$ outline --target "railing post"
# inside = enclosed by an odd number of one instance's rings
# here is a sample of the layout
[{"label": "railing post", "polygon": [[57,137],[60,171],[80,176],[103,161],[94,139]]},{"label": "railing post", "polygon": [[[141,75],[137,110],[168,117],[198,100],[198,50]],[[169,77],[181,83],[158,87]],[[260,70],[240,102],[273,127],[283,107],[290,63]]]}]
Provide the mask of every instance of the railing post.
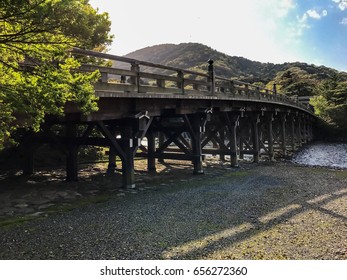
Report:
[{"label": "railing post", "polygon": [[245,85],[245,91],[247,98],[250,98],[250,93],[249,86],[247,85]]},{"label": "railing post", "polygon": [[229,89],[231,94],[235,97],[236,95],[236,91],[235,86],[233,81],[230,81],[229,84]]},{"label": "railing post", "polygon": [[177,87],[182,90],[182,94],[186,93],[185,92],[184,87],[185,86],[184,83],[184,74],[182,70],[178,70],[180,71],[177,71],[177,79],[178,77]]},{"label": "railing post", "polygon": [[161,79],[157,79],[156,83],[158,87],[163,88],[165,88],[165,80]]},{"label": "railing post", "polygon": [[137,73],[135,74],[137,75],[130,78],[130,83],[134,85],[137,85],[137,91],[140,92],[140,78],[139,74],[140,70],[140,67],[138,63],[132,63],[131,66],[131,71]]},{"label": "railing post", "polygon": [[102,83],[107,83],[108,81],[108,73],[106,72],[101,72],[101,78],[100,79]]},{"label": "railing post", "polygon": [[261,98],[260,93],[260,87],[256,87],[256,91],[257,97],[260,101]]},{"label": "railing post", "polygon": [[209,76],[208,81],[210,84],[209,88],[210,90],[211,95],[214,95],[215,93],[215,77],[214,64],[213,66],[214,61],[211,59],[209,59],[208,62],[209,66],[208,67],[208,74]]}]

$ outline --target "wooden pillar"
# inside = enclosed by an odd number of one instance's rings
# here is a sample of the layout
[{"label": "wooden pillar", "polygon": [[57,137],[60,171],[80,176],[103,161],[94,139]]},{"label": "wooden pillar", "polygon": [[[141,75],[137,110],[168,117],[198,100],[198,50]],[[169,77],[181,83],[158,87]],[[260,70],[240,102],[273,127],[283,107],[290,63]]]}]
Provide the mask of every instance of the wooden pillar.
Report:
[{"label": "wooden pillar", "polygon": [[267,116],[268,128],[268,132],[267,130],[268,136],[268,144],[269,160],[272,161],[274,160],[274,146],[273,129],[273,122],[274,120],[273,113],[269,113],[268,118]]},{"label": "wooden pillar", "polygon": [[156,164],[154,154],[156,149],[155,146],[155,133],[152,131],[148,131],[147,134],[147,138],[148,148],[147,146],[148,152],[148,159],[147,157],[148,163],[147,161],[148,167],[148,171],[153,172],[157,171],[156,170]]},{"label": "wooden pillar", "polygon": [[280,116],[280,129],[281,147],[283,155],[284,156],[286,156],[287,152],[286,145],[286,116],[283,112]]},{"label": "wooden pillar", "polygon": [[199,114],[195,114],[190,117],[191,126],[193,131],[192,132],[193,136],[191,134],[192,142],[193,162],[194,168],[193,174],[197,175],[198,174],[204,174],[204,172],[202,164],[202,144],[201,146],[202,138],[202,133],[204,129],[204,125],[202,122],[201,115]]},{"label": "wooden pillar", "polygon": [[290,120],[290,124],[291,144],[292,151],[295,151],[296,147],[295,142],[296,144],[295,135],[295,119],[293,115],[291,115]]},{"label": "wooden pillar", "polygon": [[307,143],[308,141],[308,137],[307,124],[307,120],[305,116],[304,115],[302,124],[303,128],[303,139],[304,143]]},{"label": "wooden pillar", "polygon": [[[161,147],[165,141],[165,134],[163,132],[159,132],[159,147]],[[163,163],[164,163],[164,159],[160,158],[162,159],[158,159],[158,162]]]},{"label": "wooden pillar", "polygon": [[[225,143],[225,130],[224,128],[220,130],[219,135],[220,133],[220,138],[221,142]],[[220,160],[223,161],[225,160],[225,155],[226,154],[222,153],[220,155]]]},{"label": "wooden pillar", "polygon": [[240,152],[239,157],[240,159],[244,159],[244,153],[243,155],[244,146],[243,139],[242,139],[244,136],[244,131],[245,131],[244,127],[243,127],[245,123],[243,123],[245,122],[241,123],[239,132],[240,132],[239,144],[239,148]]},{"label": "wooden pillar", "polygon": [[301,115],[299,115],[298,118],[298,123],[297,134],[298,144],[300,148],[302,145],[302,126]]},{"label": "wooden pillar", "polygon": [[311,117],[308,121],[308,129],[309,137],[309,141],[312,141],[313,139],[313,130],[312,123],[312,119]]},{"label": "wooden pillar", "polygon": [[253,149],[253,161],[257,163],[258,162],[259,162],[260,157],[260,153],[259,136],[259,132],[258,125],[260,120],[259,118],[259,114],[257,113],[253,113],[251,119],[252,131]]},{"label": "wooden pillar", "polygon": [[229,137],[230,143],[229,141],[230,151],[230,161],[231,167],[239,167],[238,159],[237,154],[237,128],[239,124],[239,115],[234,115],[229,118],[228,114],[227,116],[229,132]]},{"label": "wooden pillar", "polygon": [[213,95],[215,94],[215,77],[214,62],[212,59],[209,59],[208,62],[208,73],[209,77],[208,80],[209,84],[210,84],[208,88],[209,88],[210,94]]},{"label": "wooden pillar", "polygon": [[122,149],[124,153],[125,157],[122,160],[123,183],[123,187],[130,189],[136,188],[135,187],[135,178],[134,157],[134,142],[131,123],[122,128],[121,137]]},{"label": "wooden pillar", "polygon": [[78,146],[76,142],[77,134],[77,125],[74,123],[70,122],[66,124],[66,131],[67,149],[66,170],[66,180],[69,181],[78,181]]}]

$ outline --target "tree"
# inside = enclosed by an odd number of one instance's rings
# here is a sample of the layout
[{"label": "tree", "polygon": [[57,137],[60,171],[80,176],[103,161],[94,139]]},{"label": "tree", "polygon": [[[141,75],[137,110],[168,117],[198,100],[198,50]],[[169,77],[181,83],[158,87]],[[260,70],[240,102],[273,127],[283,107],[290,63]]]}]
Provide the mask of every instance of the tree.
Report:
[{"label": "tree", "polygon": [[314,106],[316,114],[321,117],[330,124],[344,133],[346,133],[347,129],[347,82],[340,78],[340,74],[337,74],[332,76],[332,77],[321,82],[320,86],[318,88],[318,95],[311,100],[311,104]]},{"label": "tree", "polygon": [[93,85],[98,80],[99,72],[89,73],[80,73],[74,70],[79,67],[79,62],[68,54],[72,46],[105,50],[113,37],[109,35],[110,25],[107,14],[99,14],[89,5],[88,0],[1,0],[0,5],[0,150],[16,129],[20,127],[30,128],[38,131],[47,114],[63,115],[66,102],[77,103],[82,112],[86,113],[98,110]]},{"label": "tree", "polygon": [[289,95],[306,96],[314,96],[315,92],[317,81],[314,76],[309,74],[305,71],[297,67],[292,67],[286,70],[278,72],[273,82],[277,85],[279,90]]}]

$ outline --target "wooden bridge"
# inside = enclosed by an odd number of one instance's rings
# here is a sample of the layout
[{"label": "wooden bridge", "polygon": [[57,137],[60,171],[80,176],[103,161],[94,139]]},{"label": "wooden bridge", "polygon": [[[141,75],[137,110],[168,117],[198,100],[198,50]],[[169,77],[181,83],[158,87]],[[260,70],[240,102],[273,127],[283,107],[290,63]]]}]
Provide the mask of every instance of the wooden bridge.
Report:
[{"label": "wooden bridge", "polygon": [[[166,66],[113,55],[84,50],[75,49],[72,54],[112,61],[114,67],[108,67],[93,65],[82,65],[81,71],[100,71],[101,79],[95,86],[95,93],[99,98],[98,105],[100,110],[87,116],[83,116],[75,105],[67,104],[65,119],[51,119],[46,122],[41,135],[32,136],[24,142],[27,149],[24,172],[28,174],[33,172],[33,154],[32,143],[45,142],[57,143],[67,154],[67,180],[73,181],[78,179],[78,149],[83,145],[91,145],[109,147],[109,173],[115,172],[115,160],[118,155],[122,162],[123,187],[135,188],[134,157],[143,157],[148,159],[148,171],[156,172],[156,160],[174,159],[192,161],[194,174],[204,174],[202,163],[206,154],[219,155],[222,160],[228,155],[232,167],[238,167],[238,160],[248,153],[256,163],[264,155],[273,161],[276,151],[285,156],[289,150],[293,151],[313,138],[313,124],[315,117],[307,104],[302,104],[295,98],[276,92],[276,88],[269,90],[235,80],[216,76],[212,60],[208,61],[207,72],[203,73]],[[57,135],[51,127],[57,123],[65,125],[65,135]]]}]

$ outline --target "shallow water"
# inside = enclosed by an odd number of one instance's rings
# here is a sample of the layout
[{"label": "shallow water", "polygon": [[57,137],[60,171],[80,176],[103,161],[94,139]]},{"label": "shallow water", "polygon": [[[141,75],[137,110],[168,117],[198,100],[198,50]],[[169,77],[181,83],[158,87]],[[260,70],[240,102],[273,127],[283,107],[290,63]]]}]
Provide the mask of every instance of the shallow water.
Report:
[{"label": "shallow water", "polygon": [[347,168],[347,144],[333,143],[315,143],[307,146],[293,156],[292,161],[297,164],[313,166],[319,166],[337,168]]}]

